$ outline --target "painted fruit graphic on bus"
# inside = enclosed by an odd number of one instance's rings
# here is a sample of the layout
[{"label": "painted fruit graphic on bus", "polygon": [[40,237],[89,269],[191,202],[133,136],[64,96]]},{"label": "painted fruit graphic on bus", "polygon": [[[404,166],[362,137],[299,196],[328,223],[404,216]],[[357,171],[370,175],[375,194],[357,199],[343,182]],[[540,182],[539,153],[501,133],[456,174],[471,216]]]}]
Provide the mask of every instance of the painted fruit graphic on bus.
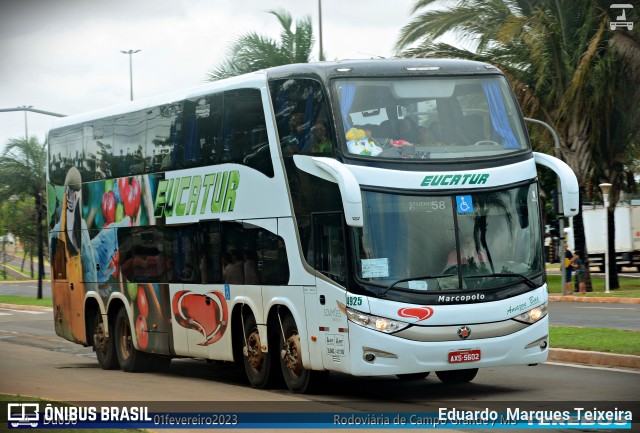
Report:
[{"label": "painted fruit graphic on bus", "polygon": [[196,330],[203,335],[204,339],[199,345],[206,346],[215,343],[223,336],[228,324],[228,312],[227,305],[222,293],[214,291],[203,294],[194,293],[188,290],[184,290],[176,293],[173,298],[172,303],[173,314],[178,324],[184,328]]},{"label": "painted fruit graphic on bus", "polygon": [[126,183],[126,181],[124,185],[120,192],[121,192],[122,201],[124,206],[125,214],[132,217],[137,213],[140,206],[140,189],[141,191],[140,181],[135,177],[133,177],[130,184]]},{"label": "painted fruit graphic on bus", "polygon": [[116,206],[117,204],[115,195],[113,191],[109,191],[104,194],[103,199],[101,205],[104,222],[105,227],[106,226],[111,223],[115,222]]}]

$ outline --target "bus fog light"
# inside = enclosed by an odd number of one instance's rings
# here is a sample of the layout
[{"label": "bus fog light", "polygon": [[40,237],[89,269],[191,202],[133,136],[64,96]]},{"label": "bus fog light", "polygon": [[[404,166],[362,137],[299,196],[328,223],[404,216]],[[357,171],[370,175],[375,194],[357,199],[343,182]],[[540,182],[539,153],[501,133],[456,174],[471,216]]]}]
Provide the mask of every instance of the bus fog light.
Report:
[{"label": "bus fog light", "polygon": [[545,335],[545,336],[536,340],[531,342],[525,346],[525,350],[528,349],[535,347],[539,347],[541,351],[542,350],[545,350],[547,348],[548,344],[548,335]]},{"label": "bus fog light", "polygon": [[366,362],[372,362],[375,360],[375,356],[373,353],[369,352],[366,352],[363,357]]}]

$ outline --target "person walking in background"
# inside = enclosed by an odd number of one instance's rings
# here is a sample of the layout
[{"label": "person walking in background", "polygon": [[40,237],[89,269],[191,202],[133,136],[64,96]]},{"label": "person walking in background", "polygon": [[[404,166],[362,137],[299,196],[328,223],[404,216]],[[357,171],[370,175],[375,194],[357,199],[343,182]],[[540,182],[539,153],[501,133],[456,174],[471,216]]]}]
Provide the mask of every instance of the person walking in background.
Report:
[{"label": "person walking in background", "polygon": [[571,285],[573,266],[574,256],[569,249],[567,244],[564,245],[565,251],[564,267],[565,277],[565,288],[563,288],[563,295],[568,295],[572,293],[572,283]]},{"label": "person walking in background", "polygon": [[578,253],[574,253],[573,264],[574,272],[576,283],[578,290],[576,291],[580,294],[586,294],[585,270],[585,266]]}]

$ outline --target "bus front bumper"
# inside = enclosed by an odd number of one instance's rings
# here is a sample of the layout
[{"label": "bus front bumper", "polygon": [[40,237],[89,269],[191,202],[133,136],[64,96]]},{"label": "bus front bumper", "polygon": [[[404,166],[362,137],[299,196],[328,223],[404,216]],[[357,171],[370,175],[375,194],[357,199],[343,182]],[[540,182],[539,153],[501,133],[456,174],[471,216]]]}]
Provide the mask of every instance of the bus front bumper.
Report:
[{"label": "bus front bumper", "polygon": [[414,341],[368,329],[353,323],[349,322],[349,333],[351,370],[350,374],[358,376],[372,376],[406,374],[433,371],[442,371],[514,365],[527,365],[541,363],[547,361],[549,341],[548,336],[549,320],[547,315],[534,324],[512,334],[493,338],[428,342]]}]

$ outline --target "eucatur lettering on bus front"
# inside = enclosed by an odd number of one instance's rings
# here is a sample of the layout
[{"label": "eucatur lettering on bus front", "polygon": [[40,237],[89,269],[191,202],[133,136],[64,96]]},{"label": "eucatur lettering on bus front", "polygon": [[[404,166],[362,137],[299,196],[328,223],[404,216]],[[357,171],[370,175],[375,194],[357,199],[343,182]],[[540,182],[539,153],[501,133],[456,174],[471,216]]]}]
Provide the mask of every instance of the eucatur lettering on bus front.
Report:
[{"label": "eucatur lettering on bus front", "polygon": [[238,170],[222,171],[217,172],[210,169],[194,169],[167,173],[164,180],[159,182],[154,203],[154,213],[156,218],[165,217],[168,223],[196,221],[201,218],[205,219],[224,212],[233,212],[236,199],[236,194],[240,181],[240,174]]}]

